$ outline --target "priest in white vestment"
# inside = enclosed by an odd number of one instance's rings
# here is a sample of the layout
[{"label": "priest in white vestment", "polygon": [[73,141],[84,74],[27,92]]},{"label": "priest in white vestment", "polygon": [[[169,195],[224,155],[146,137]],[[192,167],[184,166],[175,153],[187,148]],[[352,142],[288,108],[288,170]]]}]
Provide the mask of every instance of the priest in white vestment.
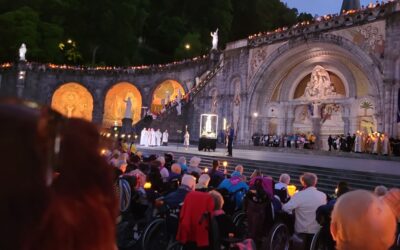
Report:
[{"label": "priest in white vestment", "polygon": [[142,146],[145,145],[146,135],[147,131],[146,128],[142,128],[144,129],[141,131],[140,141],[140,145]]},{"label": "priest in white vestment", "polygon": [[156,133],[152,127],[151,131],[150,136],[151,134],[150,138],[151,136],[150,141],[150,146],[156,146]]},{"label": "priest in white vestment", "polygon": [[150,143],[150,127],[145,133],[144,140],[145,146],[148,147],[149,147]]},{"label": "priest in white vestment", "polygon": [[161,146],[161,142],[162,134],[159,128],[156,132],[156,144],[157,146]]},{"label": "priest in white vestment", "polygon": [[165,130],[162,135],[162,140],[163,146],[168,146],[168,137],[169,135],[167,130]]}]

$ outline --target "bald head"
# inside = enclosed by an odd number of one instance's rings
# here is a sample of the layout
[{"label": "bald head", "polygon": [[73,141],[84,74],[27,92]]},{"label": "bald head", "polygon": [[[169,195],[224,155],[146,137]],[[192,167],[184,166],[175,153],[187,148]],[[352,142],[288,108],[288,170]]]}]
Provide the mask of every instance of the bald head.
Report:
[{"label": "bald head", "polygon": [[390,208],[385,202],[377,197],[371,192],[363,190],[357,190],[343,194],[338,200],[335,205],[332,213],[331,230],[332,235],[337,244],[337,249],[358,249],[371,250],[388,249],[393,243],[396,230],[396,222],[395,217]]}]

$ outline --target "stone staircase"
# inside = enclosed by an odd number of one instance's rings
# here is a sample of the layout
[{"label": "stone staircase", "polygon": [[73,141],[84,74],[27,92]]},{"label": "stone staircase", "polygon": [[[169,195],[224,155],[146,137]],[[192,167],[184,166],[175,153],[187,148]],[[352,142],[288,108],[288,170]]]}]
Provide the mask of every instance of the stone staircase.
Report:
[{"label": "stone staircase", "polygon": [[[212,56],[211,66],[212,68],[204,73],[200,78],[199,82],[196,82],[194,88],[190,89],[181,102],[182,106],[182,112],[183,114],[187,113],[188,109],[187,110],[188,105],[205,87],[223,67],[223,61],[219,58],[220,54],[217,52],[213,52]],[[166,110],[155,119],[150,116],[146,116],[136,123],[135,127],[137,132],[141,131],[145,127],[153,127],[160,128],[164,127],[159,125],[167,121],[168,124],[173,126],[170,130],[176,130],[174,129],[185,131],[178,124],[179,129],[175,128],[173,124],[176,119],[182,120],[177,114],[176,108],[178,104],[173,102]],[[170,138],[174,141],[176,139]]]},{"label": "stone staircase", "polygon": [[[202,160],[200,164],[201,167],[205,166],[210,167],[213,160],[228,161],[228,171],[231,173],[236,165],[240,164],[244,166],[244,173],[248,178],[254,170],[259,169],[263,174],[272,176],[276,182],[279,178],[280,174],[287,173],[291,176],[291,183],[300,188],[299,176],[305,172],[312,172],[318,175],[318,182],[317,187],[322,191],[328,194],[333,194],[337,184],[340,181],[347,181],[352,189],[360,189],[373,190],[378,185],[384,185],[389,188],[394,187],[400,187],[400,176],[375,173],[328,168],[317,167],[301,165],[296,165],[264,161],[259,161],[248,159],[241,159],[224,157],[220,157],[199,155]],[[179,153],[174,153],[175,159],[177,159],[181,156],[185,156],[188,163],[190,158],[196,154],[181,152]],[[163,155],[166,151],[156,150],[140,150],[146,154],[152,154]]]}]

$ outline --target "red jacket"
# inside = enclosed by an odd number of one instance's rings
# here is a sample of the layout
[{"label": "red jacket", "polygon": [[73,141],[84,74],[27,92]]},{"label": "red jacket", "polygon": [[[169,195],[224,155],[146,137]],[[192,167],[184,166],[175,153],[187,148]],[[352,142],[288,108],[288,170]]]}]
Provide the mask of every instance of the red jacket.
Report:
[{"label": "red jacket", "polygon": [[188,193],[184,201],[184,204],[180,213],[179,226],[176,239],[183,244],[190,242],[195,242],[198,247],[204,247],[209,246],[209,217],[212,213],[214,209],[214,203],[213,199],[210,194],[196,191],[193,191]]}]

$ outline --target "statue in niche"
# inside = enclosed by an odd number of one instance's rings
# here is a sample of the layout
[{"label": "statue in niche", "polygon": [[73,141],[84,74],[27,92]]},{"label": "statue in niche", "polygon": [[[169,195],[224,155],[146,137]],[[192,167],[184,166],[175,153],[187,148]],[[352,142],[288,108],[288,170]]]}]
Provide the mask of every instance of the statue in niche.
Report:
[{"label": "statue in niche", "polygon": [[241,101],[240,94],[240,84],[241,83],[237,82],[235,90],[235,93],[233,101],[233,127],[235,131],[238,131],[239,124],[240,118],[240,105]]},{"label": "statue in niche", "polygon": [[22,61],[26,61],[26,55],[27,49],[25,43],[22,43],[21,47],[19,49],[19,60]]},{"label": "statue in niche", "polygon": [[313,70],[312,72],[310,81],[308,82],[303,95],[302,98],[305,99],[309,99],[316,100],[323,99],[339,97],[335,90],[330,78],[328,71],[327,71],[321,66],[317,65]]},{"label": "statue in niche", "polygon": [[70,118],[72,117],[73,113],[73,112],[75,109],[75,105],[69,104],[68,103],[65,107],[67,112],[67,117]]},{"label": "statue in niche", "polygon": [[127,100],[125,100],[123,101],[127,104],[126,105],[125,111],[124,118],[126,118],[132,119],[132,104],[131,99],[129,96]]},{"label": "statue in niche", "polygon": [[218,27],[215,32],[212,32],[210,33],[212,38],[212,50],[218,50]]},{"label": "statue in niche", "polygon": [[211,108],[211,113],[213,114],[217,113],[218,99],[218,93],[217,89],[214,89],[213,94],[212,92]]}]

